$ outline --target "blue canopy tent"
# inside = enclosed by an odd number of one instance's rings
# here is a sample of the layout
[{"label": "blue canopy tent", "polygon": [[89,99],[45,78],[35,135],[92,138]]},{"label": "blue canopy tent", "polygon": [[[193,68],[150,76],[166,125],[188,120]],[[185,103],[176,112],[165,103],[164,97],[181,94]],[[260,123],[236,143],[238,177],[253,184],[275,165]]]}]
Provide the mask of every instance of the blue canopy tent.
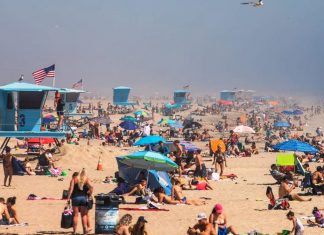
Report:
[{"label": "blue canopy tent", "polygon": [[274,123],[274,127],[290,127],[290,124],[288,122],[284,121],[278,121]]},{"label": "blue canopy tent", "polygon": [[[165,172],[164,171],[148,170],[148,185],[147,187],[152,191],[160,187],[163,187],[167,195],[171,195],[172,185],[169,175]],[[137,179],[140,173],[143,169],[131,167],[121,162],[122,157],[117,157],[116,159],[118,164],[119,176],[125,180],[128,183],[132,185],[138,183],[138,179]]]},{"label": "blue canopy tent", "polygon": [[130,106],[135,104],[130,102],[129,101],[129,94],[131,89],[130,87],[126,87],[121,86],[113,88],[113,103],[114,105],[125,106]]}]

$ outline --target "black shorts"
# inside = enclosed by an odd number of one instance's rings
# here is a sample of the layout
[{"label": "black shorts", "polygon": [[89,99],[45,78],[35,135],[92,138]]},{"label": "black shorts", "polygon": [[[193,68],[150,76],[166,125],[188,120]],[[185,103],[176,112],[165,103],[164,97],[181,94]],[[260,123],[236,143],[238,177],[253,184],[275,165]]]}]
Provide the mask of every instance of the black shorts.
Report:
[{"label": "black shorts", "polygon": [[175,162],[179,167],[181,166],[182,158],[176,157]]},{"label": "black shorts", "polygon": [[294,200],[292,196],[292,195],[289,194],[287,195],[282,198],[287,199],[290,201],[293,201]]}]

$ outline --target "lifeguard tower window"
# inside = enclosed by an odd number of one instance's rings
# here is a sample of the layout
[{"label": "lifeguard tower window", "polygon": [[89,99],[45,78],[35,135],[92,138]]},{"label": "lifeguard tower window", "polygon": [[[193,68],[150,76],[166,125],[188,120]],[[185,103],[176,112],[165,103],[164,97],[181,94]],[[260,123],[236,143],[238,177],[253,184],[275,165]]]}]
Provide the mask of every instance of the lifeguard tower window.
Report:
[{"label": "lifeguard tower window", "polygon": [[19,109],[41,109],[42,103],[44,96],[45,93],[43,92],[19,92]]},{"label": "lifeguard tower window", "polygon": [[175,97],[184,98],[186,94],[187,93],[177,93],[176,92]]},{"label": "lifeguard tower window", "polygon": [[7,109],[11,110],[12,109],[14,108],[13,99],[13,98],[12,94],[8,94],[7,97]]},{"label": "lifeguard tower window", "polygon": [[79,97],[79,93],[68,93],[66,94],[66,98],[65,102],[69,102],[67,103],[72,102],[77,102],[77,101]]}]

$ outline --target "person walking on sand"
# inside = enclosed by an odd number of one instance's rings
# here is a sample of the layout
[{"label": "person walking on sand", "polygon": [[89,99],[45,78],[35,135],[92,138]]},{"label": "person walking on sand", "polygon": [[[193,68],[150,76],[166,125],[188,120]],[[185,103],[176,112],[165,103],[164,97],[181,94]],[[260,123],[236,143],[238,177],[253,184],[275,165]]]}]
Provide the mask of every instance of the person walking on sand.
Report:
[{"label": "person walking on sand", "polygon": [[[1,157],[3,160],[4,178],[4,186],[6,186],[10,187],[11,185],[12,178],[13,174],[13,167],[12,162],[13,156],[11,153],[11,148],[8,146],[6,146],[5,149],[5,154],[0,155],[0,159]],[[8,186],[7,183],[7,179],[8,181]]]},{"label": "person walking on sand", "polygon": [[214,154],[213,163],[211,164],[215,165],[215,172],[218,172],[218,164],[220,168],[220,174],[218,175],[222,176],[224,172],[224,168],[227,167],[226,157],[224,153],[222,152],[221,145],[219,145],[218,144],[217,149]]},{"label": "person walking on sand", "polygon": [[83,229],[83,233],[86,234],[89,232],[88,227],[88,197],[92,197],[93,187],[89,178],[88,178],[86,170],[83,168],[80,172],[78,176],[73,177],[70,182],[70,184],[68,198],[67,197],[69,204],[72,198],[73,220],[73,232],[75,235],[76,231],[78,222],[78,216],[80,212],[81,214],[82,223]]}]

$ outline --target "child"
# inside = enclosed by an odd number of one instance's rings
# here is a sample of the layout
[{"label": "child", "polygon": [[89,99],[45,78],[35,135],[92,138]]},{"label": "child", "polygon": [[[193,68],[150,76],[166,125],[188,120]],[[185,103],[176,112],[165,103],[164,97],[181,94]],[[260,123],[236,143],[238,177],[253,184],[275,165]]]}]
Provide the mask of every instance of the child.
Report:
[{"label": "child", "polygon": [[290,211],[287,214],[287,219],[292,221],[293,223],[293,227],[291,231],[290,230],[290,234],[299,235],[303,235],[304,231],[304,227],[299,219],[294,216],[294,212]]}]

